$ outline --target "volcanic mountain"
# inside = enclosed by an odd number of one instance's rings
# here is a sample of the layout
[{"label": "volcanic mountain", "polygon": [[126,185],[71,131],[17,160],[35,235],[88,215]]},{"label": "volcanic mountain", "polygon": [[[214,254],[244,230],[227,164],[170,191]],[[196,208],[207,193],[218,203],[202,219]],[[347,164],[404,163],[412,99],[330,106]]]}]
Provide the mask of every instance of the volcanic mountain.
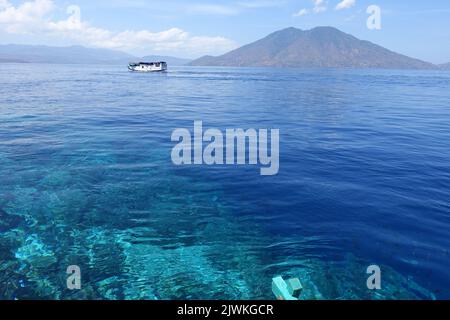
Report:
[{"label": "volcanic mountain", "polygon": [[307,31],[291,27],[273,33],[262,39],[217,57],[205,56],[190,63],[194,66],[220,66],[243,67],[289,67],[312,68],[376,68],[399,69],[436,69],[435,65],[396,53],[368,41],[361,40],[332,27],[317,27]]}]

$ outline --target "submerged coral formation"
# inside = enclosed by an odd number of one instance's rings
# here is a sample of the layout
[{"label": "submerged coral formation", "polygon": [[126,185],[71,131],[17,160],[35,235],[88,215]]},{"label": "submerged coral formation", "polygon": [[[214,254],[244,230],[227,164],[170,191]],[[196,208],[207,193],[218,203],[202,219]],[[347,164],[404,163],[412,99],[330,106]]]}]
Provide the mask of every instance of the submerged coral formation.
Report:
[{"label": "submerged coral formation", "polygon": [[[379,292],[371,292],[364,287],[366,277],[364,264],[351,256],[342,263],[289,255],[283,256],[283,244],[290,241],[266,234],[261,227],[234,216],[229,206],[220,201],[223,197],[218,188],[200,184],[193,185],[189,178],[168,174],[165,181],[154,181],[146,187],[104,181],[93,195],[83,191],[80,179],[68,171],[50,172],[43,177],[37,189],[18,187],[9,192],[8,202],[3,203],[9,212],[21,213],[14,216],[2,210],[2,233],[0,237],[2,264],[0,298],[6,299],[48,298],[53,299],[273,299],[270,288],[271,278],[278,274],[299,277],[305,287],[301,299],[404,299],[433,298],[429,292],[390,269],[385,267],[383,284],[385,289]],[[65,268],[70,265],[80,265],[82,272],[82,290],[70,292],[65,286]],[[90,179],[107,179],[110,172],[101,172]],[[300,249],[303,243],[297,242]]]}]

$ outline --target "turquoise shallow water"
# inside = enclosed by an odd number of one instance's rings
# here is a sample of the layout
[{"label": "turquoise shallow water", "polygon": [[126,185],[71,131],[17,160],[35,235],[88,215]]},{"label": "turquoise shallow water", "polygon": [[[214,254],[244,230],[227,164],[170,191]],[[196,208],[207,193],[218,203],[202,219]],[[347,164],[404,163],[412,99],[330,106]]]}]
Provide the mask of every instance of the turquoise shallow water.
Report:
[{"label": "turquoise shallow water", "polygon": [[[166,74],[134,74],[116,66],[34,65],[0,64],[0,299],[271,299],[271,278],[278,275],[300,277],[305,288],[304,299],[420,299],[449,298],[450,198],[450,73],[441,72],[198,68],[173,68]],[[226,128],[279,128],[281,133],[280,174],[262,178],[257,167],[174,167],[171,162],[171,133],[176,127],[193,128],[193,120],[202,120],[205,127]],[[376,292],[366,290],[366,268],[371,264],[381,265],[383,290]],[[82,291],[66,290],[66,267],[76,264],[82,269]]]}]

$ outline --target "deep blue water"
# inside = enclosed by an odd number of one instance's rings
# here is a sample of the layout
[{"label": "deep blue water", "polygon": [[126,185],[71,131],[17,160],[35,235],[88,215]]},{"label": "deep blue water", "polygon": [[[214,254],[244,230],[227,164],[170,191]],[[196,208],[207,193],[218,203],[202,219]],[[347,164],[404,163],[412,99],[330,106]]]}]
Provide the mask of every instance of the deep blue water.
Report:
[{"label": "deep blue water", "polygon": [[[49,299],[208,299],[272,299],[271,278],[278,275],[300,277],[305,289],[303,298],[348,299],[415,299],[450,298],[450,127],[450,73],[433,71],[381,71],[204,68],[174,67],[166,74],[134,74],[119,66],[35,65],[0,64],[0,299],[44,298]],[[277,176],[263,177],[255,166],[211,166],[175,167],[171,161],[171,133],[176,128],[193,128],[193,120],[202,120],[205,128],[280,128],[280,172]],[[382,291],[372,292],[366,288],[366,268],[373,263],[382,268]],[[75,264],[82,269],[82,291],[66,290],[66,267]]]}]

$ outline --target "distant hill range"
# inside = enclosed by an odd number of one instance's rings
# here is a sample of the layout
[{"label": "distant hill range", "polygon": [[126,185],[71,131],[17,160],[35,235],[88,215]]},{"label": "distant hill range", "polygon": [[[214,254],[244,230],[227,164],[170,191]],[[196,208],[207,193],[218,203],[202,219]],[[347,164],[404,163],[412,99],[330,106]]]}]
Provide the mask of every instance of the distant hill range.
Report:
[{"label": "distant hill range", "polygon": [[271,34],[264,38],[218,57],[206,56],[191,62],[191,66],[219,66],[242,67],[288,67],[311,68],[374,68],[397,69],[437,69],[435,65],[399,54],[367,41],[360,40],[335,28],[329,27],[319,27],[305,31],[291,27]]},{"label": "distant hill range", "polygon": [[61,47],[38,46],[22,45],[0,45],[0,60],[9,61],[7,60],[34,63],[78,64],[123,64],[135,59],[132,55],[118,51],[106,49],[96,49],[79,46]]},{"label": "distant hill range", "polygon": [[81,46],[59,47],[42,46],[18,45],[0,45],[0,63],[44,63],[67,64],[128,64],[129,62],[152,61],[166,61],[169,65],[182,65],[186,64],[191,60],[162,56],[149,56],[141,58],[116,50],[88,48]]},{"label": "distant hill range", "polygon": [[0,56],[0,63],[26,63],[28,62],[23,60],[11,58],[1,58]]},{"label": "distant hill range", "polygon": [[450,70],[450,63],[445,63],[447,64],[443,64],[439,65],[440,68],[444,70]]}]

